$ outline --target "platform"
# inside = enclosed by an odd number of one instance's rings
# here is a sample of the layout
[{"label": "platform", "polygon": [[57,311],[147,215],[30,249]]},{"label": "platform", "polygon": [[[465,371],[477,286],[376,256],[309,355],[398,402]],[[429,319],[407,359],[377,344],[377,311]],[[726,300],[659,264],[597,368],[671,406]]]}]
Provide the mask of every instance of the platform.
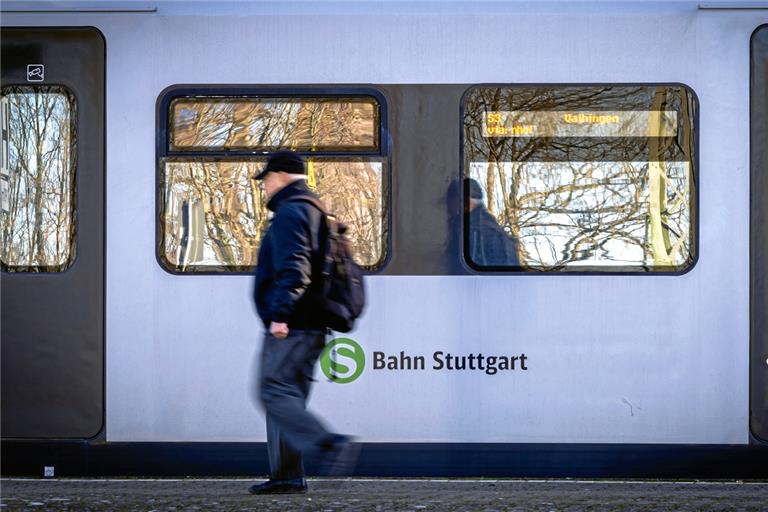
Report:
[{"label": "platform", "polygon": [[746,481],[552,480],[484,479],[309,479],[309,492],[305,495],[250,496],[246,489],[254,480],[236,479],[1,479],[2,511],[152,511],[325,511],[533,511],[598,510],[647,511],[669,510],[688,511],[715,510],[764,510],[768,501],[768,482]]}]

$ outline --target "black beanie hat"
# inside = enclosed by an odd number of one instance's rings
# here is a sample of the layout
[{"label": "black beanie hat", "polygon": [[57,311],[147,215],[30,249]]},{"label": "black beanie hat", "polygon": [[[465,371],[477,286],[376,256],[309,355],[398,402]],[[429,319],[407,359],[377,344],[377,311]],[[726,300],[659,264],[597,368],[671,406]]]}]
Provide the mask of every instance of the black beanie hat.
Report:
[{"label": "black beanie hat", "polygon": [[294,174],[307,174],[304,158],[295,152],[287,150],[283,150],[274,153],[270,156],[265,167],[259,173],[252,178],[259,181],[264,178],[268,172],[284,172]]}]

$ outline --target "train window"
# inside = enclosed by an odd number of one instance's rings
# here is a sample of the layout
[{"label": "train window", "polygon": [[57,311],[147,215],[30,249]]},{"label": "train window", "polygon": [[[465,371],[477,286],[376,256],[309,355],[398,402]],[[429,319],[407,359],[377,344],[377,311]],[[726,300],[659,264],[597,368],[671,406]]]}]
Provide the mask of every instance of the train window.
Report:
[{"label": "train window", "polygon": [[477,270],[680,273],[691,268],[696,260],[696,124],[697,100],[694,93],[683,85],[593,85],[585,86],[477,86],[466,92],[463,103],[463,177],[465,181],[464,255],[468,263]]},{"label": "train window", "polygon": [[272,151],[281,148],[290,148],[297,151],[378,151],[378,106],[373,98],[192,98],[180,98],[171,102],[171,150],[215,151],[243,149]]},{"label": "train window", "polygon": [[2,164],[0,171],[0,224],[2,228],[2,245],[0,255],[3,270],[9,272],[62,272],[70,266],[75,256],[75,226],[74,215],[76,152],[75,113],[75,99],[65,88],[54,86],[4,86],[1,93],[2,113]]},{"label": "train window", "polygon": [[[173,158],[162,161],[161,187],[165,194],[162,206],[163,258],[171,268],[181,272],[202,271],[246,271],[255,265],[259,242],[267,225],[266,196],[251,178],[263,164],[264,160],[180,160]],[[384,254],[384,236],[386,232],[382,186],[385,164],[382,159],[333,159],[308,162],[309,184],[318,194],[330,211],[338,212],[341,221],[348,225],[357,263],[366,268],[376,268]]]},{"label": "train window", "polygon": [[168,138],[159,149],[158,173],[159,191],[158,257],[164,268],[177,273],[209,273],[250,272],[256,264],[260,241],[268,222],[267,198],[252,178],[264,164],[266,151],[288,148],[301,152],[307,158],[308,184],[339,219],[348,225],[356,262],[368,270],[379,269],[386,257],[388,160],[380,142],[381,125],[380,102],[371,96],[265,97],[227,97],[223,94],[177,96],[166,99]]}]

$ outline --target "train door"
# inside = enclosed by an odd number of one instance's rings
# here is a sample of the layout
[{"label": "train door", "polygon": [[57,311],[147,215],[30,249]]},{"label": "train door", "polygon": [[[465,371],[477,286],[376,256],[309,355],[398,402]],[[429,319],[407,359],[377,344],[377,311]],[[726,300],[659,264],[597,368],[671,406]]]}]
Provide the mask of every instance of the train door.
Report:
[{"label": "train door", "polygon": [[1,45],[2,165],[0,176],[1,275],[1,425],[3,439],[90,438],[101,432],[104,414],[104,221],[104,154],[105,44],[100,31],[90,28],[3,28]]},{"label": "train door", "polygon": [[768,25],[762,25],[753,34],[751,44],[751,173],[750,200],[750,428],[753,435],[763,441],[768,441],[768,202],[766,198],[768,194]]}]

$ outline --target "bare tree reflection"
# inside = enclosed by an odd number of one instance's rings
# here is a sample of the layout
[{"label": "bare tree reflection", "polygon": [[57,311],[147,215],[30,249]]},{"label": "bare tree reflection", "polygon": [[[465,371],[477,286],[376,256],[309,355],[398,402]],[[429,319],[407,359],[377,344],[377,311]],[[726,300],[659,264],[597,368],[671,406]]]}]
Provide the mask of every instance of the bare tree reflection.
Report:
[{"label": "bare tree reflection", "polygon": [[63,89],[55,87],[42,87],[10,86],[3,89],[2,99],[8,112],[7,143],[9,147],[9,184],[8,211],[2,213],[2,247],[0,251],[4,268],[9,271],[62,271],[74,260],[73,194],[75,167],[74,155],[75,137],[73,128],[74,102]]},{"label": "bare tree reflection", "polygon": [[328,209],[336,214],[349,228],[348,236],[352,244],[355,261],[362,266],[369,268],[377,266],[384,255],[384,245],[386,238],[386,214],[384,210],[383,191],[384,162],[367,160],[338,160],[334,161],[318,161],[312,165],[316,173],[316,191]]},{"label": "bare tree reflection", "polygon": [[286,98],[282,99],[235,98],[231,99],[194,99],[174,101],[171,107],[173,120],[172,149],[253,149],[269,150],[284,148],[308,151],[321,149],[326,150],[376,150],[378,146],[378,105],[372,100],[362,99],[302,100]]},{"label": "bare tree reflection", "polygon": [[[693,191],[691,168],[692,154],[692,100],[684,88],[652,87],[563,87],[559,88],[478,88],[471,93],[465,107],[465,167],[470,177],[484,185],[489,210],[503,227],[519,241],[520,260],[525,268],[549,270],[673,270],[685,267],[693,258],[691,218]],[[680,121],[676,137],[640,137],[630,134],[620,137],[482,137],[482,122],[487,111],[590,110],[677,111]],[[661,128],[649,126],[646,133],[662,133]],[[662,122],[660,116],[649,116],[650,121]]]},{"label": "bare tree reflection", "polygon": [[[251,178],[264,163],[257,161],[169,161],[164,162],[164,175],[162,208],[163,254],[168,263],[178,271],[246,271],[257,263],[258,244],[267,226],[268,219],[265,195]],[[383,162],[359,159],[312,161],[310,167],[311,181],[327,208],[349,226],[349,235],[355,254],[355,259],[361,266],[374,267],[383,255],[386,230],[382,191]]]},{"label": "bare tree reflection", "polygon": [[[233,159],[167,159],[163,164],[161,252],[169,265],[179,271],[246,271],[256,264],[259,241],[267,225],[266,199],[251,178],[262,164],[256,160]],[[378,104],[371,98],[191,98],[175,100],[171,105],[171,148],[178,151],[270,150],[284,148],[306,151],[378,151]],[[309,161],[309,185],[316,190],[329,209],[348,225],[356,260],[364,267],[375,267],[384,253],[386,223],[383,209],[384,161],[378,158],[316,158]]]},{"label": "bare tree reflection", "polygon": [[267,226],[266,199],[252,178],[260,164],[256,162],[170,161],[165,163],[165,180],[161,189],[164,194],[163,207],[164,251],[165,259],[180,271],[195,270],[207,266],[218,266],[247,267],[255,263],[258,250],[258,242]]}]

